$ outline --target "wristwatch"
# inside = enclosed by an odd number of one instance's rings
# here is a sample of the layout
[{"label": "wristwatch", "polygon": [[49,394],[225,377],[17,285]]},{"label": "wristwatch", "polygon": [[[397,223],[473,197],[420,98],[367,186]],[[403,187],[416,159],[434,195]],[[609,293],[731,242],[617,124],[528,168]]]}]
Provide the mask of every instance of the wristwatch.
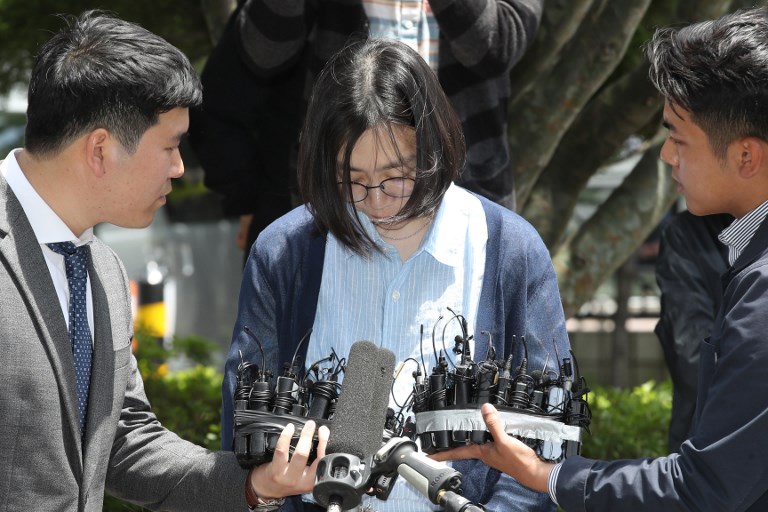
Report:
[{"label": "wristwatch", "polygon": [[251,482],[251,474],[255,468],[248,473],[245,484],[246,499],[249,507],[249,511],[254,512],[264,512],[277,511],[285,503],[285,498],[262,498],[258,496]]},{"label": "wristwatch", "polygon": [[273,499],[263,499],[259,497],[256,497],[256,504],[248,507],[250,512],[263,512],[278,511],[285,501],[285,498]]}]

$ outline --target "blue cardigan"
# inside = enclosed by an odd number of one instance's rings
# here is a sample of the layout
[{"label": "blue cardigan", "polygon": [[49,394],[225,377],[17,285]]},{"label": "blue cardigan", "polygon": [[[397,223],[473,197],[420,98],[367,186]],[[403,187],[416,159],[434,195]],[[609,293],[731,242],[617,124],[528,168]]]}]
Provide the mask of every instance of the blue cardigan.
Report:
[{"label": "blue cardigan", "polygon": [[[239,302],[239,311],[226,364],[223,388],[222,445],[225,450],[232,450],[233,424],[233,395],[241,351],[245,360],[261,364],[261,354],[245,327],[256,333],[266,352],[267,367],[272,369],[274,375],[281,375],[281,364],[291,361],[300,340],[313,326],[322,274],[326,237],[318,231],[311,214],[306,207],[299,207],[279,219],[263,231],[253,246],[244,273]],[[549,352],[549,365],[555,361],[554,343],[560,358],[566,357],[570,349],[556,277],[549,253],[535,229],[518,215],[478,195],[484,209],[488,230],[484,278],[474,333],[489,331],[498,354],[508,355],[512,345],[512,335],[526,335],[530,368],[542,368]],[[464,495],[471,500],[485,504],[490,510],[554,510],[547,496],[527,490],[508,477],[475,461],[459,461],[453,465],[464,474]],[[487,354],[488,336],[475,336],[474,354]],[[514,346],[515,360],[522,358],[522,343]],[[288,501],[282,510],[292,510]],[[303,357],[306,351],[305,344],[299,354]]]}]

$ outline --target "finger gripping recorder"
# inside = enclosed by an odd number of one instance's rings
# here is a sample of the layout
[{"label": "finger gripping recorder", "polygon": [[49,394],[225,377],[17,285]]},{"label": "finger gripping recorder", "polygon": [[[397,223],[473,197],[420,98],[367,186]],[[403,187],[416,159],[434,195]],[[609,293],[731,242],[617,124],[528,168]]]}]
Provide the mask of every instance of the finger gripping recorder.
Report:
[{"label": "finger gripping recorder", "polygon": [[[249,328],[245,326],[245,331],[255,340],[262,354],[261,366],[242,360],[238,368],[236,388],[234,394],[234,432],[233,449],[240,465],[246,469],[272,460],[277,441],[285,426],[292,422],[296,429],[290,444],[294,449],[298,441],[300,432],[307,420],[312,419],[319,426],[328,425],[333,415],[340,390],[338,375],[344,368],[344,360],[339,360],[334,353],[310,366],[304,377],[299,376],[299,363],[295,354],[292,361],[284,365],[283,375],[278,376],[273,386],[271,371],[265,369],[264,352],[260,344]],[[315,434],[309,460],[310,464],[316,457],[317,434]],[[302,341],[308,338],[309,332]]]}]

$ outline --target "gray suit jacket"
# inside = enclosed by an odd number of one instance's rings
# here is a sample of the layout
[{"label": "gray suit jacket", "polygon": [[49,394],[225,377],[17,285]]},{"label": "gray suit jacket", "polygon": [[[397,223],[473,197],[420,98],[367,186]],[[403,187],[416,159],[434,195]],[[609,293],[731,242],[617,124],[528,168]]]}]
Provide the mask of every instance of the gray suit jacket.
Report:
[{"label": "gray suit jacket", "polygon": [[245,471],[239,467],[232,452],[213,453],[183,440],[162,427],[151,411],[131,348],[132,328],[129,293],[124,269],[116,254],[96,238],[92,244],[89,271],[93,293],[95,333],[93,365],[84,448],[79,433],[73,356],[66,325],[44,257],[25,214],[5,180],[0,175],[0,512],[26,510],[101,511],[105,488],[112,494],[157,510],[247,511],[244,493]]}]

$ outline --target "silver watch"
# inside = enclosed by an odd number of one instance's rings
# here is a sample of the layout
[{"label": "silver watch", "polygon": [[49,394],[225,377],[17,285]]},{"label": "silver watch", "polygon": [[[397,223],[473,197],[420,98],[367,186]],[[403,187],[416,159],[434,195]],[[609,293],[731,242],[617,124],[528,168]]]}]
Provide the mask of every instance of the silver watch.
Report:
[{"label": "silver watch", "polygon": [[257,503],[253,506],[249,507],[250,512],[265,512],[276,511],[285,503],[285,498],[269,499],[262,499],[261,497],[257,497]]}]

